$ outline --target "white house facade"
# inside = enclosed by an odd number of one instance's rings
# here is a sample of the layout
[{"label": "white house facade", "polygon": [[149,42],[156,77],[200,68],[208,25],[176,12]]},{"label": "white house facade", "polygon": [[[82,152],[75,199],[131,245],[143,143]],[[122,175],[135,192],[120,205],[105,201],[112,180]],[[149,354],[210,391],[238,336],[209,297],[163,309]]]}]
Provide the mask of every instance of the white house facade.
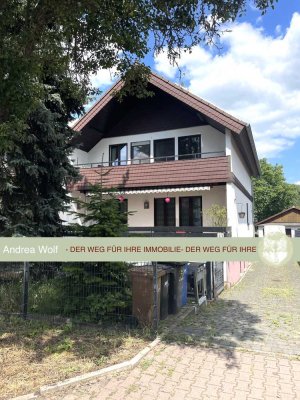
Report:
[{"label": "white house facade", "polygon": [[80,132],[71,160],[80,170],[81,180],[72,186],[71,194],[74,198],[87,196],[91,185],[102,182],[103,187],[116,188],[119,200],[123,202],[129,212],[128,221],[129,228],[148,227],[202,227],[212,227],[211,217],[206,211],[216,204],[227,209],[227,225],[233,237],[250,237],[254,236],[253,211],[253,197],[251,177],[259,175],[259,164],[250,126],[159,76],[152,73],[149,80],[149,88],[155,94],[151,97],[143,99],[126,97],[120,104],[113,94],[122,87],[122,81],[117,82],[76,124],[74,129]]}]

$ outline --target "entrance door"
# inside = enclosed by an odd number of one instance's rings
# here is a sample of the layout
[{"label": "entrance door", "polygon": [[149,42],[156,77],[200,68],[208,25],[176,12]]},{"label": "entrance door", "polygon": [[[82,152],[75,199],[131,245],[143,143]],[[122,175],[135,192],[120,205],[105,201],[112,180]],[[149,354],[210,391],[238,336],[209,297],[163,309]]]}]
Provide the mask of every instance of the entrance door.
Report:
[{"label": "entrance door", "polygon": [[180,225],[181,226],[202,226],[202,198],[199,196],[194,196],[190,197],[180,197],[179,200]]},{"label": "entrance door", "polygon": [[175,198],[170,198],[170,202],[166,203],[164,198],[156,198],[158,199],[154,199],[154,225],[157,226],[175,226],[176,219],[175,218]]}]

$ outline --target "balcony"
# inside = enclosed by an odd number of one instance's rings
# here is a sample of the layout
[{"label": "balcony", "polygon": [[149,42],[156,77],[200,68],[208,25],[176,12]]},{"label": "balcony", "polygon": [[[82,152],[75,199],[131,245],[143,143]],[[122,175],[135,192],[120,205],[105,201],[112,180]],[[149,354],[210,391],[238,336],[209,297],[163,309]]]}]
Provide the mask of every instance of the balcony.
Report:
[{"label": "balcony", "polygon": [[197,153],[192,155],[176,156],[143,159],[139,160],[123,160],[120,165],[109,165],[109,163],[96,162],[76,165],[80,170],[81,180],[69,188],[73,191],[85,191],[89,190],[90,185],[102,183],[103,188],[135,189],[156,188],[170,188],[202,185],[221,184],[231,181],[230,162],[229,156],[225,156],[223,152],[212,152],[208,153]]}]

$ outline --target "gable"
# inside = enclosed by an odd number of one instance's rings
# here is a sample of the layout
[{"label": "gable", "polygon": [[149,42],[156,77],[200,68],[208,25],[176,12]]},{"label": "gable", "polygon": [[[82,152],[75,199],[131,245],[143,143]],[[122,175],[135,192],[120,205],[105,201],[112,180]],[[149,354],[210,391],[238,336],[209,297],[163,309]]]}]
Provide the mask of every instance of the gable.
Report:
[{"label": "gable", "polygon": [[300,209],[296,207],[292,207],[292,208],[283,211],[260,222],[256,225],[263,225],[269,223],[287,224],[292,223],[299,223],[300,225]]},{"label": "gable", "polygon": [[139,99],[128,96],[121,102],[117,101],[114,93],[121,90],[123,83],[119,81],[74,125],[73,129],[81,133],[74,141],[74,145],[87,152],[92,148],[104,137],[116,136],[176,129],[207,124],[224,133],[226,129],[230,131],[239,148],[241,153],[253,176],[259,176],[260,168],[250,126],[211,104],[196,96],[179,86],[174,84],[151,72],[149,80],[149,89],[154,92],[155,96],[144,99]]}]

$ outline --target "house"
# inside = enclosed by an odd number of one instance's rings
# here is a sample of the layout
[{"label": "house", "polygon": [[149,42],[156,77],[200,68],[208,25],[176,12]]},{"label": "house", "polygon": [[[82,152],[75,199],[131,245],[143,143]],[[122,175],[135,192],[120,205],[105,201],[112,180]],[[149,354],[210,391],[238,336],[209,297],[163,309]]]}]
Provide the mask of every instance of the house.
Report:
[{"label": "house", "polygon": [[[205,228],[212,228],[212,220],[207,211],[215,204],[227,208],[227,227],[233,237],[250,237],[254,236],[253,211],[253,196],[251,178],[259,176],[259,164],[250,125],[230,115],[179,86],[151,72],[148,88],[153,92],[153,96],[141,99],[128,96],[120,103],[113,94],[122,88],[122,80],[115,83],[73,127],[80,133],[76,141],[76,148],[72,156],[73,163],[80,168],[81,180],[72,187],[72,196],[83,198],[87,195],[91,184],[99,183],[101,178],[103,187],[118,188],[120,199],[127,210],[134,212],[127,217],[129,229],[139,228],[164,227],[174,231],[178,227],[200,227],[204,233]],[[215,231],[223,232],[218,227],[214,227]]]},{"label": "house", "polygon": [[279,232],[283,233],[290,237],[300,237],[300,207],[294,206],[289,208],[267,218],[261,221],[256,224],[259,238],[269,234]]}]

